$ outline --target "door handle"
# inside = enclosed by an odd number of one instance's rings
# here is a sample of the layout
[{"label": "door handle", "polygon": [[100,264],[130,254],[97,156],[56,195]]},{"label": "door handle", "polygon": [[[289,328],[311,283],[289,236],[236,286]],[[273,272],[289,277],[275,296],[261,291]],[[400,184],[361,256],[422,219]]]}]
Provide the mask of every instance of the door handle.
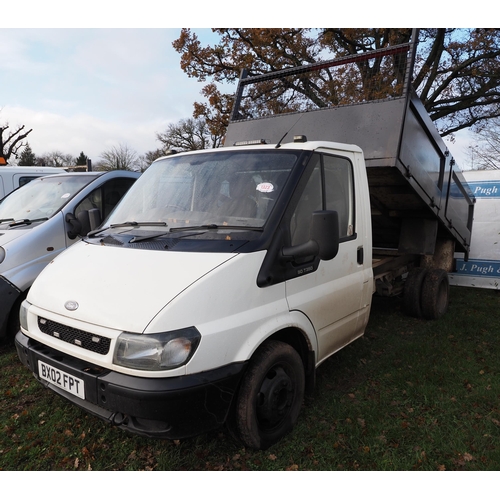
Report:
[{"label": "door handle", "polygon": [[360,265],[362,265],[364,261],[364,250],[362,246],[361,246],[357,248],[357,263]]}]

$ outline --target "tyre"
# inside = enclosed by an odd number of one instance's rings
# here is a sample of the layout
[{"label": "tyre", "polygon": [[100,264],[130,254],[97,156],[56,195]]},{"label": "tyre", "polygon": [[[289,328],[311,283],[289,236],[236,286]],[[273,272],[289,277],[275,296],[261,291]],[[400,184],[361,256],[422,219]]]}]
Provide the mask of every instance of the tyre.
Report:
[{"label": "tyre", "polygon": [[259,348],[252,358],[238,393],[235,408],[235,424],[239,439],[248,447],[256,449],[265,449],[278,441],[285,435],[291,431],[298,418],[304,396],[305,376],[303,363],[297,351],[287,344],[277,341],[269,341]]},{"label": "tyre", "polygon": [[438,319],[445,314],[448,308],[449,300],[449,281],[447,272],[441,269],[429,270],[423,282],[421,300],[422,314],[425,319],[433,320]]},{"label": "tyre", "polygon": [[410,316],[420,318],[422,317],[421,296],[423,283],[428,271],[424,268],[417,267],[412,269],[409,273],[405,283],[403,301],[403,307],[404,313]]}]

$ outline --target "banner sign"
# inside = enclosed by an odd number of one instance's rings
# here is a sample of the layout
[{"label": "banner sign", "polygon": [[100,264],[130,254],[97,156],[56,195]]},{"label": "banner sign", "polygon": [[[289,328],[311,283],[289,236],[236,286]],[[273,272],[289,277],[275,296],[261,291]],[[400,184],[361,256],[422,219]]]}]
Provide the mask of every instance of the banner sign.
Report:
[{"label": "banner sign", "polygon": [[469,180],[468,184],[473,194],[477,198],[500,198],[500,181],[476,181],[470,182]]},{"label": "banner sign", "polygon": [[496,277],[500,278],[500,261],[486,260],[480,260],[470,259],[466,262],[462,259],[456,259],[456,274],[473,276]]}]

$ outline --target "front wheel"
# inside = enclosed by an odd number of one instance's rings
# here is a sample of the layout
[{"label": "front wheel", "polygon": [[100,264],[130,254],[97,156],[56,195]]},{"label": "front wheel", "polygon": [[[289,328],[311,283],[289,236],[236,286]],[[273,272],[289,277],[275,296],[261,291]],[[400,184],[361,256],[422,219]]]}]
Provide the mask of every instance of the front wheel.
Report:
[{"label": "front wheel", "polygon": [[237,398],[235,411],[236,429],[239,437],[247,447],[257,449],[265,449],[278,441],[292,429],[298,418],[304,396],[305,378],[303,363],[297,351],[287,344],[277,341],[269,341],[259,348],[251,359],[248,369],[243,379]]}]

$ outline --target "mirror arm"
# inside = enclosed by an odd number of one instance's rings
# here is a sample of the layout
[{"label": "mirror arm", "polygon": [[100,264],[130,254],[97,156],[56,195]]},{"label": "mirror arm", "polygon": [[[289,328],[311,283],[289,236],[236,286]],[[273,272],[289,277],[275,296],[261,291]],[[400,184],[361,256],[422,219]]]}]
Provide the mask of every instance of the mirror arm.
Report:
[{"label": "mirror arm", "polygon": [[310,257],[314,257],[319,255],[319,246],[317,242],[312,239],[300,245],[285,247],[282,248],[281,255],[282,259],[286,261],[292,261],[297,258]]}]

